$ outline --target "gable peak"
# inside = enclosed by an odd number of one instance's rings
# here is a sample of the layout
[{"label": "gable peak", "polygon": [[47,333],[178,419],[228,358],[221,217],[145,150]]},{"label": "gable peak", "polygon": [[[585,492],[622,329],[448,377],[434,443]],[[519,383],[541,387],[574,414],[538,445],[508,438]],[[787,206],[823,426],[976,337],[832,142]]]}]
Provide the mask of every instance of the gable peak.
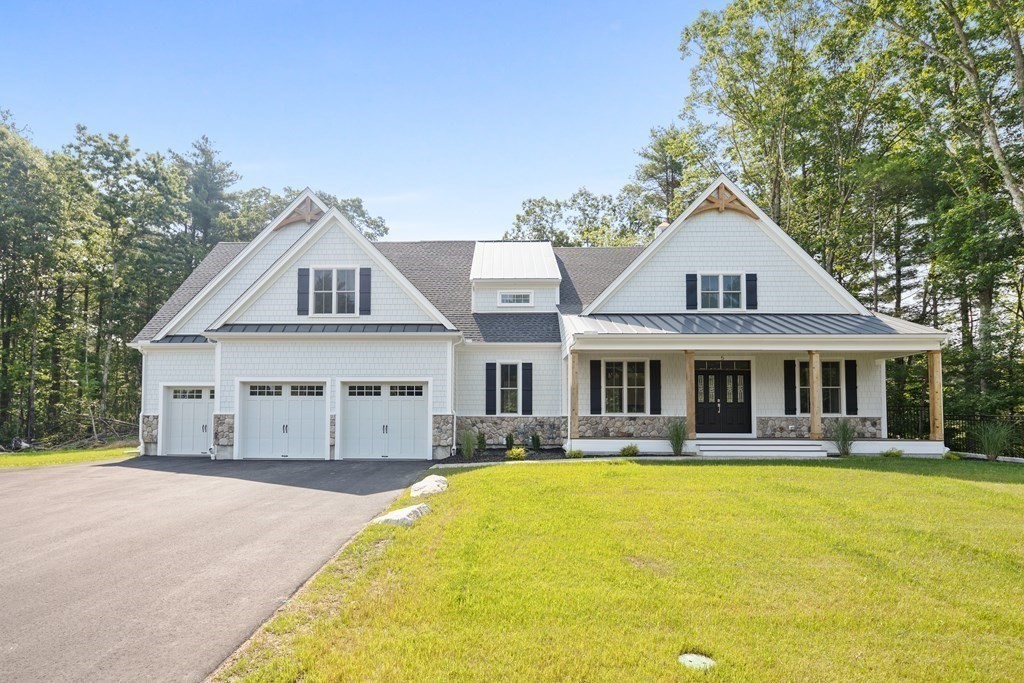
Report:
[{"label": "gable peak", "polygon": [[746,204],[740,196],[732,191],[725,182],[720,180],[717,184],[698,206],[694,208],[690,215],[694,216],[704,212],[714,210],[721,212],[728,210],[737,211],[755,219],[759,218],[754,210]]}]

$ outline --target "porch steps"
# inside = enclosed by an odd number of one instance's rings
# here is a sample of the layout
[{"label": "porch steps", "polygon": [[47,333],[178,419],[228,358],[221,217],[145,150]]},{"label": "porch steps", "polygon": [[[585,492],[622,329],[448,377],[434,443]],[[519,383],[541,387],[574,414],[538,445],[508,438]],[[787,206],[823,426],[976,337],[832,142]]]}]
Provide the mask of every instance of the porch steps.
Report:
[{"label": "porch steps", "polygon": [[820,441],[795,440],[745,440],[741,439],[729,440],[725,439],[703,440],[698,439],[695,443],[695,454],[699,456],[716,457],[761,458],[818,458],[827,457],[828,451]]}]

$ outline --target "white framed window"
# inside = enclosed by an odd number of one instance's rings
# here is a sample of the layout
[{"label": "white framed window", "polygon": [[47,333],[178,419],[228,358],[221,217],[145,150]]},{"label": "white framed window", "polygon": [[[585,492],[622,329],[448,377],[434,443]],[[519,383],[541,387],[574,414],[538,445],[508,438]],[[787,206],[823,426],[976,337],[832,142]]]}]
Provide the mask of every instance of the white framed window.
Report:
[{"label": "white framed window", "polygon": [[502,307],[533,307],[533,290],[499,290],[497,296],[497,306]]},{"label": "white framed window", "polygon": [[358,316],[358,284],[357,269],[353,267],[321,267],[312,269],[311,305],[310,309],[314,315]]},{"label": "white framed window", "polygon": [[[838,361],[822,361],[822,414],[842,414],[842,363]],[[810,395],[809,362],[803,361],[798,364],[798,373],[797,384],[799,412],[803,414],[810,414]]]},{"label": "white framed window", "polygon": [[647,414],[647,362],[642,360],[604,361],[603,375],[604,385],[604,408],[606,414]]},{"label": "white framed window", "polygon": [[701,274],[699,278],[700,292],[699,301],[701,309],[737,310],[743,308],[743,274]]},{"label": "white framed window", "polygon": [[518,363],[499,363],[498,369],[499,373],[499,414],[519,414],[519,373],[520,367]]}]

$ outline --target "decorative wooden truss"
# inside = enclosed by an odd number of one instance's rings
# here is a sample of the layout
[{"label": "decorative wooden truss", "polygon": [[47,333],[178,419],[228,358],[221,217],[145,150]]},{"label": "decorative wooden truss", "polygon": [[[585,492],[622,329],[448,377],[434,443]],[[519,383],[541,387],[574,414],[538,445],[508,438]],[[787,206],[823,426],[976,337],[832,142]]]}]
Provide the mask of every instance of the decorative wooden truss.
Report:
[{"label": "decorative wooden truss", "polygon": [[277,229],[298,222],[312,223],[319,219],[325,213],[322,209],[308,197],[307,197],[283,220],[278,224]]},{"label": "decorative wooden truss", "polygon": [[730,192],[723,182],[717,186],[699,206],[692,212],[691,217],[703,212],[712,210],[716,210],[720,212],[727,210],[734,210],[756,219],[757,215],[738,197]]}]

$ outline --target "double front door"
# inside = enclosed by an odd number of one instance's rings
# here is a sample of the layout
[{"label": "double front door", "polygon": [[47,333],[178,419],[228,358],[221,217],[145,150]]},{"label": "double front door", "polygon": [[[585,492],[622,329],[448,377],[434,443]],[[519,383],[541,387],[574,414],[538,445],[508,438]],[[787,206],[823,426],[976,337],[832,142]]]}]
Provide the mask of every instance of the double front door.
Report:
[{"label": "double front door", "polygon": [[749,361],[699,361],[695,361],[696,432],[708,434],[749,434],[751,430],[751,390],[750,381],[751,373]]}]

